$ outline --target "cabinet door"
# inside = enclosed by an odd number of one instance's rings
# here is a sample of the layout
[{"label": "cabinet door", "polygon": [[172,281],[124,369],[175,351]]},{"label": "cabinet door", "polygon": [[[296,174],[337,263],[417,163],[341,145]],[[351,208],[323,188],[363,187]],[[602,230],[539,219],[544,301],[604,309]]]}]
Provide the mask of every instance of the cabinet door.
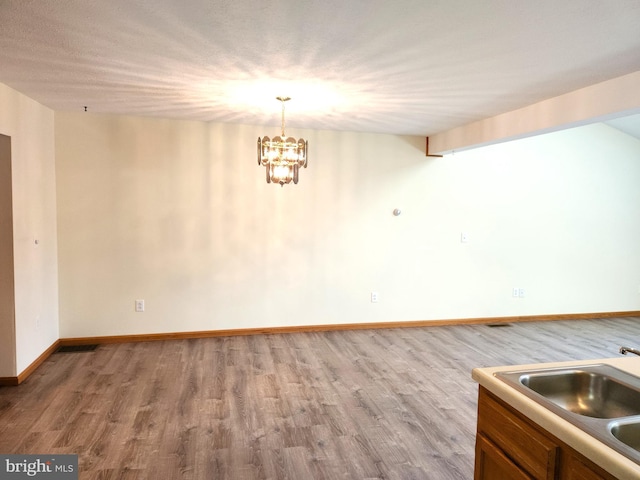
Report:
[{"label": "cabinet door", "polygon": [[481,387],[478,406],[478,431],[495,445],[533,478],[539,480],[555,480],[560,447],[539,430],[534,427],[488,392]]},{"label": "cabinet door", "polygon": [[592,467],[586,464],[573,455],[567,455],[564,462],[563,466],[562,479],[571,480],[607,480],[614,479],[614,477],[603,471],[596,471],[600,468],[595,466]]},{"label": "cabinet door", "polygon": [[476,442],[476,460],[474,480],[531,480],[534,479],[519,468],[494,444],[480,433],[478,432]]}]

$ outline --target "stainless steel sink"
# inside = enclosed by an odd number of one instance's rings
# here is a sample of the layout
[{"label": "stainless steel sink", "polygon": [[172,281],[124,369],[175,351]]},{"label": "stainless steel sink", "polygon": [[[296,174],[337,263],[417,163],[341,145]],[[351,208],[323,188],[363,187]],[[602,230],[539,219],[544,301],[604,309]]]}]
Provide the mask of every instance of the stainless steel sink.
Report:
[{"label": "stainless steel sink", "polygon": [[574,367],[524,370],[497,372],[495,376],[525,395],[640,465],[640,378],[605,364],[589,364]]},{"label": "stainless steel sink", "polygon": [[598,418],[614,418],[640,414],[640,391],[617,379],[618,372],[605,372],[591,368],[575,368],[577,369],[522,374],[519,379],[520,383],[565,409],[578,414]]},{"label": "stainless steel sink", "polygon": [[622,422],[612,422],[610,425],[610,432],[615,438],[636,451],[640,451],[640,420],[634,420],[636,421]]}]

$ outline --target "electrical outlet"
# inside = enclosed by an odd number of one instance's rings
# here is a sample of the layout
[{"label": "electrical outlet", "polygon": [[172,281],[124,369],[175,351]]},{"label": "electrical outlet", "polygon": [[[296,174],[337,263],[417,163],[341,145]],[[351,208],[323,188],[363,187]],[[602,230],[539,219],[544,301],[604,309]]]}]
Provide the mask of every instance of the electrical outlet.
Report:
[{"label": "electrical outlet", "polygon": [[379,300],[379,296],[378,292],[371,292],[371,303],[377,303]]},{"label": "electrical outlet", "polygon": [[145,308],[145,301],[141,299],[137,299],[139,300],[135,300],[135,311],[138,312],[144,312]]},{"label": "electrical outlet", "polygon": [[524,298],[525,296],[525,289],[520,287],[513,287],[512,290],[512,297],[517,298]]},{"label": "electrical outlet", "polygon": [[469,241],[469,237],[468,233],[464,232],[463,231],[460,235],[460,239],[461,243],[466,243]]}]

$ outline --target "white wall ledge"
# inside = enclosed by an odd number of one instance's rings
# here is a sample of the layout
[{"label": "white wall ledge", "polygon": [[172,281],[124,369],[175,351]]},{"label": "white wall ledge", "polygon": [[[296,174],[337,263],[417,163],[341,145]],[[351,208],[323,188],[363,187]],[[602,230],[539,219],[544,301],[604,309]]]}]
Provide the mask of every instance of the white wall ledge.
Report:
[{"label": "white wall ledge", "polygon": [[633,114],[640,113],[640,70],[633,73],[584,88],[522,108],[436,134],[429,137],[429,153],[440,155],[527,137],[612,119]]}]

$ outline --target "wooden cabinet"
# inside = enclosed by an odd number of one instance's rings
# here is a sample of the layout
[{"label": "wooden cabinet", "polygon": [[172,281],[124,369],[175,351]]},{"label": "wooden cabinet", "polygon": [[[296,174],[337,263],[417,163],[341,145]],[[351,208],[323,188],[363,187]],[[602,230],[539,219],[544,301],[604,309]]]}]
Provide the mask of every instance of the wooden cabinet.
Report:
[{"label": "wooden cabinet", "polygon": [[480,386],[478,406],[478,429],[476,443],[475,480],[617,480],[612,476],[567,445],[522,415]]},{"label": "wooden cabinet", "polygon": [[536,480],[554,480],[558,463],[559,451],[559,446],[538,430],[525,421],[508,407],[486,396],[479,399],[478,412],[478,429],[485,437],[489,439],[510,458],[526,473]]},{"label": "wooden cabinet", "polygon": [[476,440],[476,467],[475,479],[481,479],[504,480],[529,480],[533,478],[528,475],[517,465],[497,446],[483,435],[479,433]]},{"label": "wooden cabinet", "polygon": [[567,453],[563,458],[561,475],[560,478],[568,480],[606,480],[615,478],[602,470],[598,467],[592,464],[582,457],[582,459],[575,455]]}]

